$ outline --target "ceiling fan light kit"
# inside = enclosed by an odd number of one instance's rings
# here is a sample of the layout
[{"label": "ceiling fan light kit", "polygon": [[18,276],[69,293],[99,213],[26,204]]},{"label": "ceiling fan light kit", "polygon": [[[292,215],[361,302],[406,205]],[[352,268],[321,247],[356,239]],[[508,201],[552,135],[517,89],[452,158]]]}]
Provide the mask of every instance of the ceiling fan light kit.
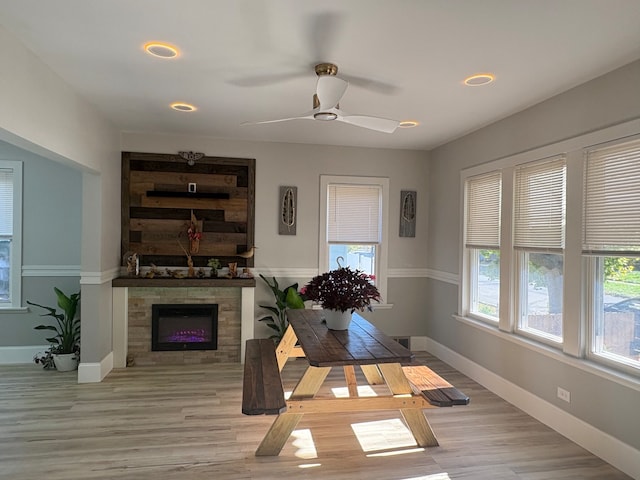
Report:
[{"label": "ceiling fan light kit", "polygon": [[399,125],[400,121],[389,119],[359,114],[350,114],[339,109],[339,103],[346,91],[349,84],[346,80],[337,77],[338,67],[331,63],[320,63],[315,66],[315,72],[318,77],[316,92],[313,96],[313,109],[309,112],[293,117],[256,122],[247,122],[242,125],[273,123],[293,120],[306,119],[325,121],[337,121],[372,130],[387,133],[393,133]]}]

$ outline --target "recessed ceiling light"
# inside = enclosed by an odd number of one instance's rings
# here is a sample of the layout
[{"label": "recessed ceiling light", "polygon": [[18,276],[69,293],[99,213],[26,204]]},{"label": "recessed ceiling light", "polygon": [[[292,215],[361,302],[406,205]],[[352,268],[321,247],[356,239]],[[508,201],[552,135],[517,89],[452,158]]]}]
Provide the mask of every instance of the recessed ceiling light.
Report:
[{"label": "recessed ceiling light", "polygon": [[413,128],[419,125],[419,123],[418,121],[410,120],[404,120],[406,121],[401,121],[398,126],[400,128]]},{"label": "recessed ceiling light", "polygon": [[198,109],[194,106],[190,104],[179,102],[175,102],[170,105],[172,109],[184,112],[192,112]]},{"label": "recessed ceiling light", "polygon": [[178,56],[179,54],[178,48],[169,44],[157,42],[150,42],[144,45],[145,51],[151,55],[161,58],[173,58]]},{"label": "recessed ceiling light", "polygon": [[495,75],[488,73],[483,73],[481,74],[476,74],[468,77],[464,80],[464,84],[468,86],[480,86],[488,84],[495,80]]}]

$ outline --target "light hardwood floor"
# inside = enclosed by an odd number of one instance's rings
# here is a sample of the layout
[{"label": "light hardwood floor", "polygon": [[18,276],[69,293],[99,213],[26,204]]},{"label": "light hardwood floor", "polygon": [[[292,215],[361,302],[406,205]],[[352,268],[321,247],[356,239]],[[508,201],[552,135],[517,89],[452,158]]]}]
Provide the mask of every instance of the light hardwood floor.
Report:
[{"label": "light hardwood floor", "polygon": [[[630,478],[431,356],[418,353],[419,358],[471,397],[471,405],[427,410],[427,415],[441,446],[418,450],[396,411],[364,413],[305,416],[279,457],[254,457],[254,452],[274,417],[241,415],[242,366],[238,364],[161,367],[135,367],[112,372],[102,383],[77,385],[75,373],[45,372],[35,365],[0,366],[0,479],[25,480],[153,479],[158,480],[323,478],[328,479],[441,480],[465,479],[482,480],[600,479],[613,480]],[[290,390],[306,365],[300,358],[288,364],[283,372],[285,389]],[[331,373],[328,386],[343,384],[340,369]]]}]

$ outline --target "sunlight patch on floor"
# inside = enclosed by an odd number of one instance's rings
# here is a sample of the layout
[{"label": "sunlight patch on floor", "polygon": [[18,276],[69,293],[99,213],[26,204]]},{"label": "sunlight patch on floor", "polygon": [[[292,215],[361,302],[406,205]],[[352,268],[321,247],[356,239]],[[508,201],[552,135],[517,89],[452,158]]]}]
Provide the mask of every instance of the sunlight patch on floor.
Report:
[{"label": "sunlight patch on floor", "polygon": [[439,473],[425,476],[415,477],[400,479],[398,480],[451,480],[447,473],[443,472],[444,473]]},{"label": "sunlight patch on floor", "polygon": [[416,447],[416,442],[413,436],[409,430],[399,418],[392,419],[351,424],[352,428],[364,452],[395,449],[393,448]]},{"label": "sunlight patch on floor", "polygon": [[301,429],[292,431],[291,437],[294,439],[292,443],[297,449],[295,453],[296,457],[306,459],[317,458],[318,456],[310,429]]},{"label": "sunlight patch on floor", "polygon": [[[373,397],[377,395],[373,389],[367,385],[362,386],[358,386],[358,397]],[[348,387],[337,387],[331,389],[333,395],[337,398],[348,398],[349,396]]]}]

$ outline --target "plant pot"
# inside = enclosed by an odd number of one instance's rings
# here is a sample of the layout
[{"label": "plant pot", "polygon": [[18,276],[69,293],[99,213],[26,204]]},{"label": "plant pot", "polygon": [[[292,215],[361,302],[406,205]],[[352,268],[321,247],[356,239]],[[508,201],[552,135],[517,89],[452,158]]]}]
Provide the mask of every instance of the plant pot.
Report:
[{"label": "plant pot", "polygon": [[351,311],[347,311],[343,312],[336,310],[324,309],[324,316],[326,323],[328,329],[335,330],[347,330],[351,322],[352,316]]},{"label": "plant pot", "polygon": [[57,370],[62,372],[67,371],[72,371],[77,369],[79,360],[78,356],[74,353],[69,354],[54,354],[53,357],[54,363]]}]

